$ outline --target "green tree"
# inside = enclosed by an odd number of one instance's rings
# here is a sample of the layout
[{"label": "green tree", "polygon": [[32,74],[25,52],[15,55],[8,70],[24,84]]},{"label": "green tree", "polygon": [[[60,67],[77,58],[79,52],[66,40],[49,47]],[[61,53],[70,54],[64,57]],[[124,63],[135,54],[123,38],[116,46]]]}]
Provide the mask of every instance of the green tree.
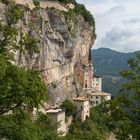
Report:
[{"label": "green tree", "polygon": [[42,140],[59,140],[58,134],[57,131],[58,124],[54,124],[51,118],[50,117],[50,116],[39,113],[38,118],[35,123],[40,129],[42,138]]},{"label": "green tree", "polygon": [[47,95],[47,91],[46,87],[42,81],[40,75],[39,77],[39,73],[36,71],[31,70],[27,70],[23,68],[20,68],[14,65],[13,65],[2,56],[4,55],[0,55],[0,115],[1,115],[6,112],[22,105],[25,104],[28,106],[37,107],[39,103],[43,100],[45,100],[45,98]]},{"label": "green tree", "polygon": [[121,93],[119,97],[118,97],[114,100],[111,103],[108,107],[110,108],[110,117],[109,126],[111,130],[115,133],[117,138],[121,140],[124,140],[129,139],[130,136],[134,137],[133,138],[138,140],[140,135],[140,52],[136,52],[136,59],[130,59],[129,58],[128,63],[130,67],[130,70],[125,70],[120,74],[125,78],[126,78],[128,82],[124,84],[123,84],[122,88],[120,92]]},{"label": "green tree", "polygon": [[60,138],[56,132],[57,124],[53,124],[53,122],[49,116],[39,113],[36,119],[33,119],[29,113],[27,111],[19,109],[16,109],[13,114],[6,115],[0,116],[0,138],[5,138],[11,140],[59,140]]},{"label": "green tree", "polygon": [[16,111],[12,114],[0,116],[0,138],[5,138],[11,140],[30,140],[32,139],[37,140],[41,140],[40,132],[41,134],[41,132],[38,126],[36,126],[31,117],[32,116],[28,115],[30,114],[22,110],[17,109],[19,110],[14,110]]},{"label": "green tree", "polygon": [[[8,12],[9,18],[15,17],[13,18],[17,17],[14,23],[12,22],[9,23],[7,19],[7,24],[0,24],[0,37],[1,35],[0,42],[0,93],[0,115],[4,114],[5,113],[18,107],[22,107],[24,105],[32,107],[37,107],[40,102],[46,99],[47,93],[46,95],[47,90],[45,85],[42,81],[39,73],[36,71],[29,69],[21,68],[15,65],[13,65],[14,61],[14,53],[12,52],[18,51],[16,50],[23,47],[27,50],[28,50],[32,49],[34,53],[38,52],[37,41],[33,38],[29,37],[28,35],[24,37],[22,36],[21,40],[18,45],[17,38],[17,31],[14,27],[15,22],[20,18],[19,14],[16,12],[12,12],[11,6],[17,6],[11,2],[10,9],[7,9],[6,14],[6,16]],[[17,8],[19,10],[20,10],[18,6]]]},{"label": "green tree", "polygon": [[69,100],[67,99],[63,101],[61,105],[61,107],[65,109],[66,111],[66,115],[69,116],[75,113],[76,109],[76,105],[72,102]]},{"label": "green tree", "polygon": [[39,8],[40,4],[40,0],[33,0],[34,5],[38,8]]},{"label": "green tree", "polygon": [[68,140],[72,140],[70,139],[75,140],[104,140],[106,139],[106,135],[103,135],[100,131],[96,125],[92,120],[89,119],[84,122],[82,124],[81,121],[75,120],[71,127],[70,128],[69,133],[66,138]]}]

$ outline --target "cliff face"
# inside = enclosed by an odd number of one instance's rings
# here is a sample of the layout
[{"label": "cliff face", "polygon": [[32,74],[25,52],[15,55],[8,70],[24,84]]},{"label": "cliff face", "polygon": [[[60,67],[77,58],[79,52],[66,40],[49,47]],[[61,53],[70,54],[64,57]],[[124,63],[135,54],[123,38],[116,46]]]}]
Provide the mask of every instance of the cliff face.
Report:
[{"label": "cliff face", "polygon": [[[88,62],[89,53],[90,49],[93,44],[95,39],[93,30],[94,31],[93,27],[86,22],[82,16],[69,12],[72,11],[68,9],[64,11],[62,9],[60,12],[60,7],[64,7],[65,10],[67,8],[57,2],[57,8],[48,7],[36,9],[38,8],[31,9],[24,6],[20,4],[19,6],[24,10],[24,15],[22,18],[15,26],[18,30],[18,40],[20,41],[21,36],[22,36],[28,32],[32,36],[39,40],[38,46],[39,50],[39,53],[32,53],[32,50],[28,51],[21,52],[20,50],[16,51],[16,62],[18,65],[30,68],[38,69],[41,74],[43,79],[48,86],[48,91],[50,98],[51,103],[55,104],[61,102],[66,98],[72,99],[75,95],[80,94],[81,87],[82,89],[83,70],[82,66]],[[5,22],[5,18],[4,14],[7,8],[6,6],[0,3],[0,18],[1,22]],[[55,3],[52,4],[56,5]]]}]

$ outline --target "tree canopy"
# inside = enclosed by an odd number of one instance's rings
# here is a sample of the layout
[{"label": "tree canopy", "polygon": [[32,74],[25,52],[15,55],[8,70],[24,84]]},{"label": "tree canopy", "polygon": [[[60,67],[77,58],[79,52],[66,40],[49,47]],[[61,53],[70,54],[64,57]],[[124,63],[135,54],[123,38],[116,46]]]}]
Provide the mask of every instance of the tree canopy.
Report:
[{"label": "tree canopy", "polygon": [[130,67],[130,70],[125,70],[121,72],[121,75],[125,78],[127,79],[127,83],[123,84],[121,89],[120,91],[120,95],[112,101],[111,102],[111,103],[106,106],[109,110],[110,112],[108,123],[109,121],[109,126],[110,130],[114,132],[117,138],[117,139],[124,140],[128,139],[131,137],[134,139],[139,139],[140,133],[140,52],[136,52],[136,59],[130,59],[129,58],[128,63]]}]

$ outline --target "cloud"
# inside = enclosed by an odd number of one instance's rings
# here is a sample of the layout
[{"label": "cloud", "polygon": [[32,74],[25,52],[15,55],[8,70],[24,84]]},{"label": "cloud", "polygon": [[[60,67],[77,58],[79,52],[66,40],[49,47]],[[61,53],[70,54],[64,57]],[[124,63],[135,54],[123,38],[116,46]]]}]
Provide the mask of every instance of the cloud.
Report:
[{"label": "cloud", "polygon": [[140,50],[140,39],[139,41],[140,36],[139,31],[140,33],[140,29],[134,30],[130,30],[127,28],[122,29],[117,27],[110,30],[110,31],[106,33],[104,37],[100,39],[100,41],[98,43],[98,47],[104,47],[111,48],[118,51],[128,52],[132,52],[138,50]]},{"label": "cloud", "polygon": [[123,29],[116,27],[117,28],[112,28],[112,30],[108,32],[107,32],[105,37],[113,41],[118,41],[122,39],[129,38],[130,38],[140,33],[137,31],[133,31],[135,30],[131,31],[130,29],[127,29],[129,28]]},{"label": "cloud", "polygon": [[118,51],[123,51],[127,52],[131,51],[140,50],[140,10],[139,6],[140,4],[140,0],[87,0],[76,0],[86,5],[87,9],[94,15],[96,23],[96,30],[97,38],[93,47],[95,48],[104,47],[111,48]]},{"label": "cloud", "polygon": [[140,23],[140,18],[130,18],[132,19],[123,20],[123,24],[125,25],[129,24],[133,24]]},{"label": "cloud", "polygon": [[125,7],[122,5],[118,5],[113,7],[105,14],[111,14],[109,13],[113,14],[116,13],[120,13],[121,11],[121,13],[125,11]]}]

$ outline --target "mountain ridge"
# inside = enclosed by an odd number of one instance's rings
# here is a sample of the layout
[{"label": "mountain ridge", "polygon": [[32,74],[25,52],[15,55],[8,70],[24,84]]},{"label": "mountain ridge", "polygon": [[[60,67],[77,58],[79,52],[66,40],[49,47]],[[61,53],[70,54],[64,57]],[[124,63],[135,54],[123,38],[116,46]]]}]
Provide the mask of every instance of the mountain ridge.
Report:
[{"label": "mountain ridge", "polygon": [[[98,49],[92,50],[92,56],[93,64],[95,69],[95,73],[99,74],[99,75],[103,74],[104,75],[110,75],[110,74],[115,76],[120,74],[118,73],[124,69],[128,69],[129,67],[127,63],[127,61],[129,58],[133,58],[135,57],[134,53],[127,53],[119,52],[106,48],[100,48]],[[102,68],[103,66],[103,70]]]},{"label": "mountain ridge", "polygon": [[125,80],[121,78],[120,73],[122,70],[129,69],[129,66],[127,62],[129,58],[135,58],[135,54],[133,53],[125,53],[116,51],[106,48],[100,48],[98,49],[93,49],[92,52],[92,57],[94,69],[95,74],[100,75],[103,77],[103,91],[107,92],[112,93],[113,96],[116,96],[119,92],[119,90],[121,86],[124,81]]}]

